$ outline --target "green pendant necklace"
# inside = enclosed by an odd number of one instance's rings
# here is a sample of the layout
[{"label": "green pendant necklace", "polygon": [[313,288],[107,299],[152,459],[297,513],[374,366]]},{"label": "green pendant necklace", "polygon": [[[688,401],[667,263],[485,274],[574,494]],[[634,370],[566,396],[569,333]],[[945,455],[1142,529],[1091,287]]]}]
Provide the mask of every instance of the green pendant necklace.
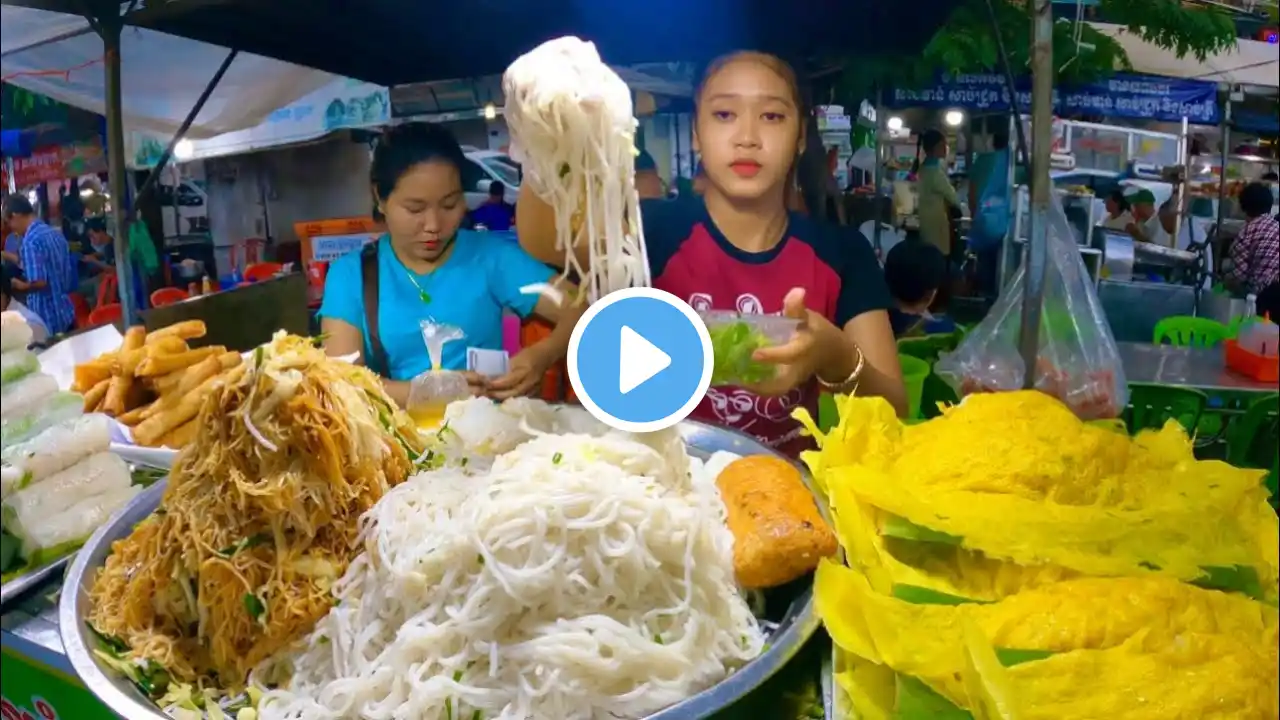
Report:
[{"label": "green pendant necklace", "polygon": [[431,304],[431,295],[425,291],[414,276],[413,273],[406,268],[406,274],[412,283],[418,291],[420,300],[424,304]]}]

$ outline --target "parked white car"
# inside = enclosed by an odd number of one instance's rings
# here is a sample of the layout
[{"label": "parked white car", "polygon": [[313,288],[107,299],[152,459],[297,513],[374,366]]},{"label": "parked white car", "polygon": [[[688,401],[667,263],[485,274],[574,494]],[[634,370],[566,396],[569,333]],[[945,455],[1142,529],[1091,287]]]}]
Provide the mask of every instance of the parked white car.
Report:
[{"label": "parked white car", "polygon": [[505,154],[497,151],[483,150],[465,145],[463,149],[467,161],[462,170],[462,181],[468,208],[473,210],[488,199],[490,182],[501,181],[505,187],[504,197],[507,203],[515,205],[520,185],[520,170],[518,164]]}]

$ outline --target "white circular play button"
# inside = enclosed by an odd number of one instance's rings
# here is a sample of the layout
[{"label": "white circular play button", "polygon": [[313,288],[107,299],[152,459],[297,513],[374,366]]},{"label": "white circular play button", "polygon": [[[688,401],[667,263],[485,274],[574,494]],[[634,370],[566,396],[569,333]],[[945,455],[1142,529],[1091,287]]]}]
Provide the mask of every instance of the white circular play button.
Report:
[{"label": "white circular play button", "polygon": [[630,432],[651,432],[669,427],[686,418],[698,405],[709,386],[714,362],[710,337],[703,322],[691,307],[669,293],[649,288],[634,288],[611,293],[588,308],[573,330],[568,349],[567,364],[572,388],[582,404],[594,417],[613,428]]}]

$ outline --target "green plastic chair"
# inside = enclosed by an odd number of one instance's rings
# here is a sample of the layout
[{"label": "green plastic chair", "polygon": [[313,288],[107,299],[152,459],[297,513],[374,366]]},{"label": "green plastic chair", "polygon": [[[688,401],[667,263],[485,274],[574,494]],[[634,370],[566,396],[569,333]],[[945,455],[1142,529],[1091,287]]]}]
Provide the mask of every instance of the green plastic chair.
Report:
[{"label": "green plastic chair", "polygon": [[904,381],[908,395],[909,407],[908,420],[917,420],[921,418],[921,406],[926,379],[932,374],[932,367],[930,363],[922,359],[905,354],[900,354],[899,359]]},{"label": "green plastic chair", "polygon": [[1154,327],[1153,344],[1159,345],[1167,343],[1179,347],[1213,347],[1219,345],[1231,336],[1229,328],[1221,323],[1210,319],[1187,316],[1173,316],[1162,320]]},{"label": "green plastic chair", "polygon": [[1269,469],[1269,473],[1264,481],[1270,493],[1273,504],[1277,501],[1278,490],[1277,486],[1280,470],[1277,466],[1280,461],[1280,395],[1273,394],[1254,401],[1242,416],[1235,421],[1228,434],[1227,461],[1233,466],[1246,468]]},{"label": "green plastic chair", "polygon": [[1208,404],[1208,396],[1195,389],[1157,384],[1131,383],[1129,387],[1130,397],[1126,415],[1126,424],[1130,432],[1135,434],[1143,430],[1159,430],[1171,419],[1176,420],[1192,435],[1196,432],[1200,418]]}]

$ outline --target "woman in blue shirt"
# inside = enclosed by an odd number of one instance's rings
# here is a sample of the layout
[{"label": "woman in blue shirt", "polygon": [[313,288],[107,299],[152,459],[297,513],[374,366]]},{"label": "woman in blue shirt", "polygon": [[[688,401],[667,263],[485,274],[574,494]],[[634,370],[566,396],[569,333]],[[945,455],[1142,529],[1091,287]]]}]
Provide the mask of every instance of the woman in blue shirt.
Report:
[{"label": "woman in blue shirt", "polygon": [[359,352],[366,365],[383,376],[389,394],[403,405],[407,400],[410,380],[431,368],[419,324],[427,318],[463,329],[466,338],[444,346],[443,369],[467,371],[468,349],[502,350],[502,315],[508,308],[524,318],[534,313],[556,326],[551,336],[511,357],[506,375],[489,380],[470,372],[468,379],[476,393],[500,399],[527,394],[538,387],[547,369],[565,355],[570,335],[581,309],[560,307],[544,295],[521,293],[527,285],[555,282],[556,273],[524,252],[517,243],[493,234],[460,229],[468,210],[460,171],[465,160],[461,147],[447,130],[435,124],[407,123],[387,130],[377,144],[370,168],[376,220],[384,221],[388,232],[361,252],[353,252],[335,262],[327,275],[321,314],[326,351],[333,356]]}]

